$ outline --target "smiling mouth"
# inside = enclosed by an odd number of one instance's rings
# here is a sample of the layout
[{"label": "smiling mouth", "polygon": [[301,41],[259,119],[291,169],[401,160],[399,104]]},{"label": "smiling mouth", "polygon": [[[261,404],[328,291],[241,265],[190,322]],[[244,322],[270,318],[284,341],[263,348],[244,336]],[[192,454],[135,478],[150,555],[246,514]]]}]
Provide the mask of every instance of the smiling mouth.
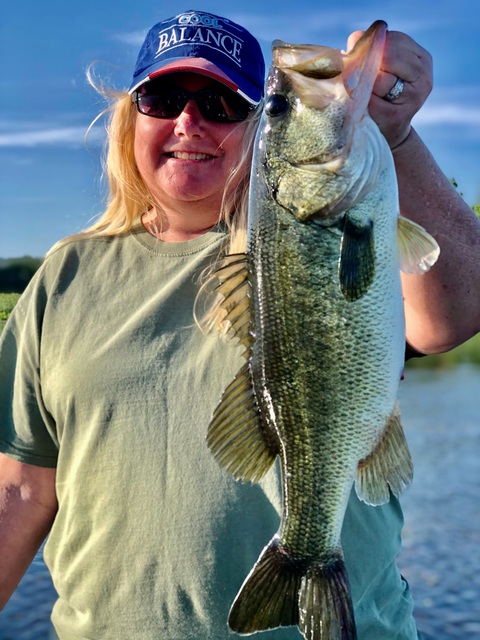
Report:
[{"label": "smiling mouth", "polygon": [[167,153],[167,156],[172,158],[184,160],[208,160],[213,159],[217,156],[209,155],[211,154],[199,153],[177,152]]}]

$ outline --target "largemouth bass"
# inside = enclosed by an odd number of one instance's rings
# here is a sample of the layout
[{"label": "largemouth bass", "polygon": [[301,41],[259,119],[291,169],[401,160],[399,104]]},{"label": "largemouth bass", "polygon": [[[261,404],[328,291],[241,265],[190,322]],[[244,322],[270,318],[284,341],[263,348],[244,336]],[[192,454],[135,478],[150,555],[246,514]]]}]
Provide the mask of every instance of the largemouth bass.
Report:
[{"label": "largemouth bass", "polygon": [[343,520],[353,482],[359,497],[370,505],[385,504],[392,493],[397,496],[412,479],[412,464],[400,422],[397,395],[404,362],[405,336],[400,267],[421,274],[435,262],[439,250],[434,240],[422,228],[399,217],[398,194],[392,156],[384,137],[368,114],[367,107],[383,50],[388,25],[379,20],[364,34],[350,54],[326,47],[274,43],[272,67],[267,82],[266,103],[259,130],[253,163],[247,253],[228,257],[215,275],[217,304],[213,317],[245,345],[245,364],[225,392],[209,426],[207,441],[217,461],[238,479],[259,481],[279,455],[283,482],[283,515],[279,531],[263,551],[233,602],[228,621],[230,628],[243,635],[281,626],[296,625],[308,640],[352,640],[356,638],[354,614],[340,541]]}]

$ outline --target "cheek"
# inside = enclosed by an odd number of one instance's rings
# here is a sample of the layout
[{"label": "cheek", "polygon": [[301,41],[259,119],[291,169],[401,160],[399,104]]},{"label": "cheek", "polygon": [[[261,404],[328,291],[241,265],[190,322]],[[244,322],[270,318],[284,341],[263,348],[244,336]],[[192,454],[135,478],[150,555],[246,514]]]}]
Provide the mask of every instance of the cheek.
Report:
[{"label": "cheek", "polygon": [[139,117],[136,122],[135,128],[134,151],[134,155],[137,166],[142,176],[147,175],[154,170],[161,156],[161,146],[165,136],[165,123],[151,118]]}]

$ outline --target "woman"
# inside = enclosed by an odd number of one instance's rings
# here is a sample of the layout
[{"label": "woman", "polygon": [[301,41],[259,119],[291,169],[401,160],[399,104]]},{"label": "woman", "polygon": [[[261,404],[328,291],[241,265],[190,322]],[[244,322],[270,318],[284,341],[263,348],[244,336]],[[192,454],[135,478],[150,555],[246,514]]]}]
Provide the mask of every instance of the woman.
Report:
[{"label": "woman", "polygon": [[[225,18],[190,10],[152,27],[141,49],[129,95],[123,93],[115,101],[109,135],[108,172],[112,194],[105,215],[89,230],[56,246],[20,300],[1,338],[0,506],[0,607],[6,602],[48,532],[45,556],[59,596],[51,617],[60,639],[218,639],[231,637],[225,625],[230,604],[263,545],[277,529],[280,498],[275,469],[258,485],[244,487],[218,468],[203,441],[211,410],[240,365],[240,349],[201,335],[191,323],[200,274],[224,248],[228,234],[225,226],[241,224],[248,181],[249,155],[261,101],[264,70],[259,44],[245,29]],[[371,112],[393,149],[401,192],[402,213],[424,225],[443,246],[439,265],[423,278],[408,277],[404,284],[409,345],[418,352],[429,353],[449,349],[478,331],[479,294],[469,294],[479,279],[479,267],[474,257],[480,242],[480,230],[474,215],[453,190],[409,124],[431,89],[431,64],[428,54],[404,34],[391,32],[372,98]],[[359,639],[417,638],[409,592],[396,567],[402,514],[396,501],[374,510],[351,498],[342,537],[352,588]],[[265,638],[300,638],[295,628],[266,631]]]}]

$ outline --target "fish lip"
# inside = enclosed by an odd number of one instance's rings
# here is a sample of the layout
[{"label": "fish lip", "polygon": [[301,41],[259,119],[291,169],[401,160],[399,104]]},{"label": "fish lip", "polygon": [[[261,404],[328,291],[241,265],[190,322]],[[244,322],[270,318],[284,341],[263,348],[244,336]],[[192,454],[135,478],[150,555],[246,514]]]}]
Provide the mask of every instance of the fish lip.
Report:
[{"label": "fish lip", "polygon": [[348,144],[340,148],[335,152],[325,156],[317,156],[294,161],[282,156],[279,159],[287,163],[294,168],[305,168],[305,170],[310,170],[314,167],[328,167],[328,165],[342,165],[348,158],[350,154],[352,146],[351,141]]}]

